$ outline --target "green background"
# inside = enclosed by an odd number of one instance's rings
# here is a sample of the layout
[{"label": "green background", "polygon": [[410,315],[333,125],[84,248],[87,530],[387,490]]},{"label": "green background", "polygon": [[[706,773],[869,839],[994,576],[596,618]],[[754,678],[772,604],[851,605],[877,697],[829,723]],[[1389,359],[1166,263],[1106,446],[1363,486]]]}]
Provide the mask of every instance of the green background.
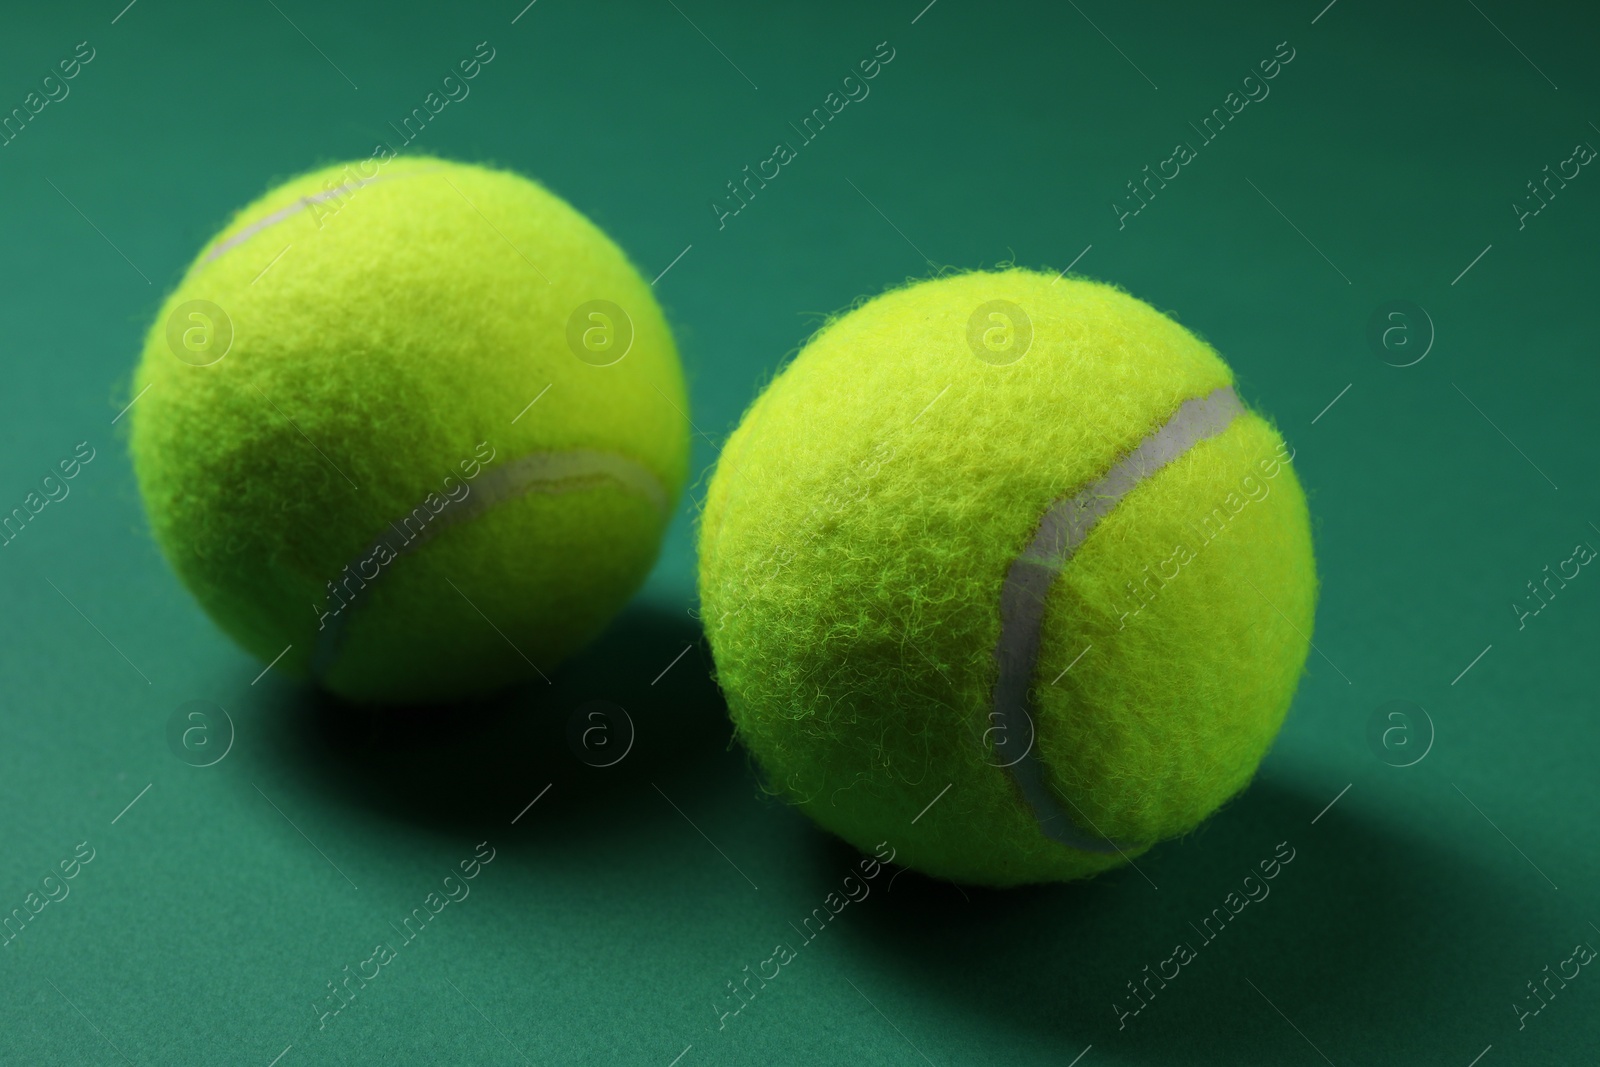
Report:
[{"label": "green background", "polygon": [[[0,109],[14,108],[84,39],[95,57],[1,152],[5,388],[0,391],[0,507],[16,506],[83,440],[96,456],[0,556],[0,911],[10,913],[83,840],[96,857],[0,953],[0,1063],[669,1063],[1435,1064],[1590,1064],[1600,1041],[1600,979],[1589,967],[1519,1027],[1529,982],[1599,937],[1595,683],[1600,581],[1588,567],[1522,628],[1511,605],[1583,540],[1599,547],[1593,315],[1600,179],[1588,167],[1520,229],[1513,203],[1582,141],[1599,144],[1594,23],[1570,8],[1493,2],[1014,6],[963,2],[757,6],[685,0],[608,4],[189,4],[117,1],[6,13],[0,41]],[[758,389],[827,312],[934,267],[1014,262],[1114,280],[1209,338],[1237,369],[1244,396],[1280,422],[1312,500],[1323,588],[1310,667],[1281,738],[1249,790],[1197,833],[1088,884],[996,892],[883,876],[721,1031],[714,1005],[839,884],[857,857],[761,791],[731,733],[694,614],[693,519],[719,444]],[[651,278],[668,311],[691,379],[697,478],[645,590],[601,641],[543,687],[483,712],[356,713],[270,672],[228,643],[177,583],[148,535],[116,417],[158,299],[231,211],[289,173],[368,153],[481,40],[496,56],[413,148],[535,175],[609,231]],[[750,206],[720,229],[708,204],[885,40],[895,59]],[[496,858],[324,1031],[311,1006],[485,839]],[[1271,888],[1123,1027],[1115,1005],[1281,841],[1295,852]],[[1282,43],[1296,58],[1124,228],[1110,205]],[[614,767],[587,767],[566,741],[569,719],[594,699],[627,709],[635,743]],[[213,767],[187,766],[167,743],[173,711],[197,699],[229,711],[235,743]],[[1368,319],[1395,298],[1426,308],[1436,342],[1416,365],[1368,344]],[[1415,711],[1407,750],[1370,742],[1372,715],[1394,699],[1426,708],[1434,743],[1417,764],[1389,766],[1430,733]]]}]

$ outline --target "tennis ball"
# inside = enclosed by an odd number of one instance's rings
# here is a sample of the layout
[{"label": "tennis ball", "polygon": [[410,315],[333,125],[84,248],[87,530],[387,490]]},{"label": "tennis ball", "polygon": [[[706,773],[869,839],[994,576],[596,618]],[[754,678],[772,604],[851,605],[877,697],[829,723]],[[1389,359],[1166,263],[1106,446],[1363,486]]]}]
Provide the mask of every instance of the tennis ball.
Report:
[{"label": "tennis ball", "polygon": [[1316,588],[1307,506],[1280,435],[1239,400],[1229,368],[1207,344],[1152,308],[1109,285],[1018,270],[941,277],[889,293],[827,323],[751,407],[726,446],[708,489],[700,530],[702,615],[736,731],[763,771],[768,789],[789,798],[822,826],[869,853],[888,843],[900,863],[944,879],[998,886],[1084,877],[1128,862],[1156,842],[1186,832],[1246,785],[1283,721],[1307,655]]},{"label": "tennis ball", "polygon": [[320,171],[289,181],[242,210],[202,251],[158,314],[133,385],[131,453],[155,539],[178,574],[217,624],[262,661],[359,702],[423,702],[475,695],[542,675],[599,631],[649,571],[687,471],[687,408],[677,351],[650,288],[606,236],[562,199],[516,174],[436,159],[390,157]]}]

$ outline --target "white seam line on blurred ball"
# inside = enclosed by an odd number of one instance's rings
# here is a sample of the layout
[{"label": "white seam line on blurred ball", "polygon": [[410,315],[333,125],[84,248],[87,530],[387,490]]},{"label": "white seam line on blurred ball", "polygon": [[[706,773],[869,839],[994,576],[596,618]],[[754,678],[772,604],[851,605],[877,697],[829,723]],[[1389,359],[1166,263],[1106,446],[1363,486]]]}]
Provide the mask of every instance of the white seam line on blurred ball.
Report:
[{"label": "white seam line on blurred ball", "polygon": [[258,233],[307,209],[311,206],[346,194],[350,194],[364,187],[386,181],[416,176],[442,169],[437,167],[425,167],[390,175],[377,174],[370,178],[358,178],[353,182],[348,182],[315,194],[302,197],[271,214],[250,224],[221,241],[206,254],[203,262],[210,262],[253,237]]}]

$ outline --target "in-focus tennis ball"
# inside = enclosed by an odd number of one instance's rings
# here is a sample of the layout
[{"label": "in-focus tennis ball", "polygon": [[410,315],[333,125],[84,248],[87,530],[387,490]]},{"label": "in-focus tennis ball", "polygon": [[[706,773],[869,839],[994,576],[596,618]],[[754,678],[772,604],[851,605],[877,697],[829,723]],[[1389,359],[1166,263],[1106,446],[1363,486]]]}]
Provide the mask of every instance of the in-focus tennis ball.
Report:
[{"label": "in-focus tennis ball", "polygon": [[1210,347],[1170,319],[1111,286],[1019,270],[949,276],[885,294],[828,323],[753,405],[728,443],[709,488],[700,532],[702,613],[737,733],[764,771],[768,788],[793,800],[820,824],[868,853],[887,842],[900,862],[941,878],[997,886],[1081,877],[1125,863],[1156,841],[1186,832],[1247,784],[1282,722],[1306,659],[1317,587],[1306,505],[1281,436],[1237,399],[1230,370]]},{"label": "in-focus tennis ball", "polygon": [[254,655],[291,675],[313,675],[337,694],[364,702],[421,702],[478,694],[540,675],[597,633],[647,574],[687,473],[685,388],[675,346],[651,291],[614,243],[566,202],[516,174],[433,159],[388,159],[332,168],[291,180],[242,210],[202,252],[159,312],[133,386],[131,445],[136,472],[156,538],[177,572],[218,624]]}]

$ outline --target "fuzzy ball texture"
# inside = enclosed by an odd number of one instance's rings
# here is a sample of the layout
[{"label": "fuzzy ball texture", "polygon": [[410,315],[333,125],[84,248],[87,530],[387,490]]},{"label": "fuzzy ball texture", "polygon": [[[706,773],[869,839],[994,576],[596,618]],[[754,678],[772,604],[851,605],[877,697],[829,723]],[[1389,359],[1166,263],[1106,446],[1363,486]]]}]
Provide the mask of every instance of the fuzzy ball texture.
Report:
[{"label": "fuzzy ball texture", "polygon": [[1121,843],[1120,850],[1071,848],[1044,834],[993,734],[1003,585],[1051,507],[1094,484],[1188,402],[1233,385],[1232,372],[1209,346],[1165,315],[1109,285],[1018,270],[952,275],[887,293],[829,322],[754,403],[727,444],[709,488],[700,531],[702,613],[737,733],[764,772],[768,789],[792,800],[823,826],[868,853],[887,840],[904,864],[941,878],[997,886],[1078,878],[1120,865],[1154,842],[1187,832],[1247,784],[1282,723],[1306,660],[1317,590],[1307,507],[1280,434],[1249,409],[1144,478],[1098,522],[1048,586],[1029,692],[1031,757],[1043,763],[1046,788],[1078,829]]},{"label": "fuzzy ball texture", "polygon": [[366,702],[421,702],[481,694],[547,671],[598,632],[648,573],[687,471],[687,403],[676,349],[652,292],[613,242],[562,199],[517,174],[436,159],[391,159],[334,167],[290,180],[242,210],[198,256],[153,323],[132,389],[130,448],[155,538],[176,571],[215,621],[251,653],[293,676],[311,675],[345,698]]}]

